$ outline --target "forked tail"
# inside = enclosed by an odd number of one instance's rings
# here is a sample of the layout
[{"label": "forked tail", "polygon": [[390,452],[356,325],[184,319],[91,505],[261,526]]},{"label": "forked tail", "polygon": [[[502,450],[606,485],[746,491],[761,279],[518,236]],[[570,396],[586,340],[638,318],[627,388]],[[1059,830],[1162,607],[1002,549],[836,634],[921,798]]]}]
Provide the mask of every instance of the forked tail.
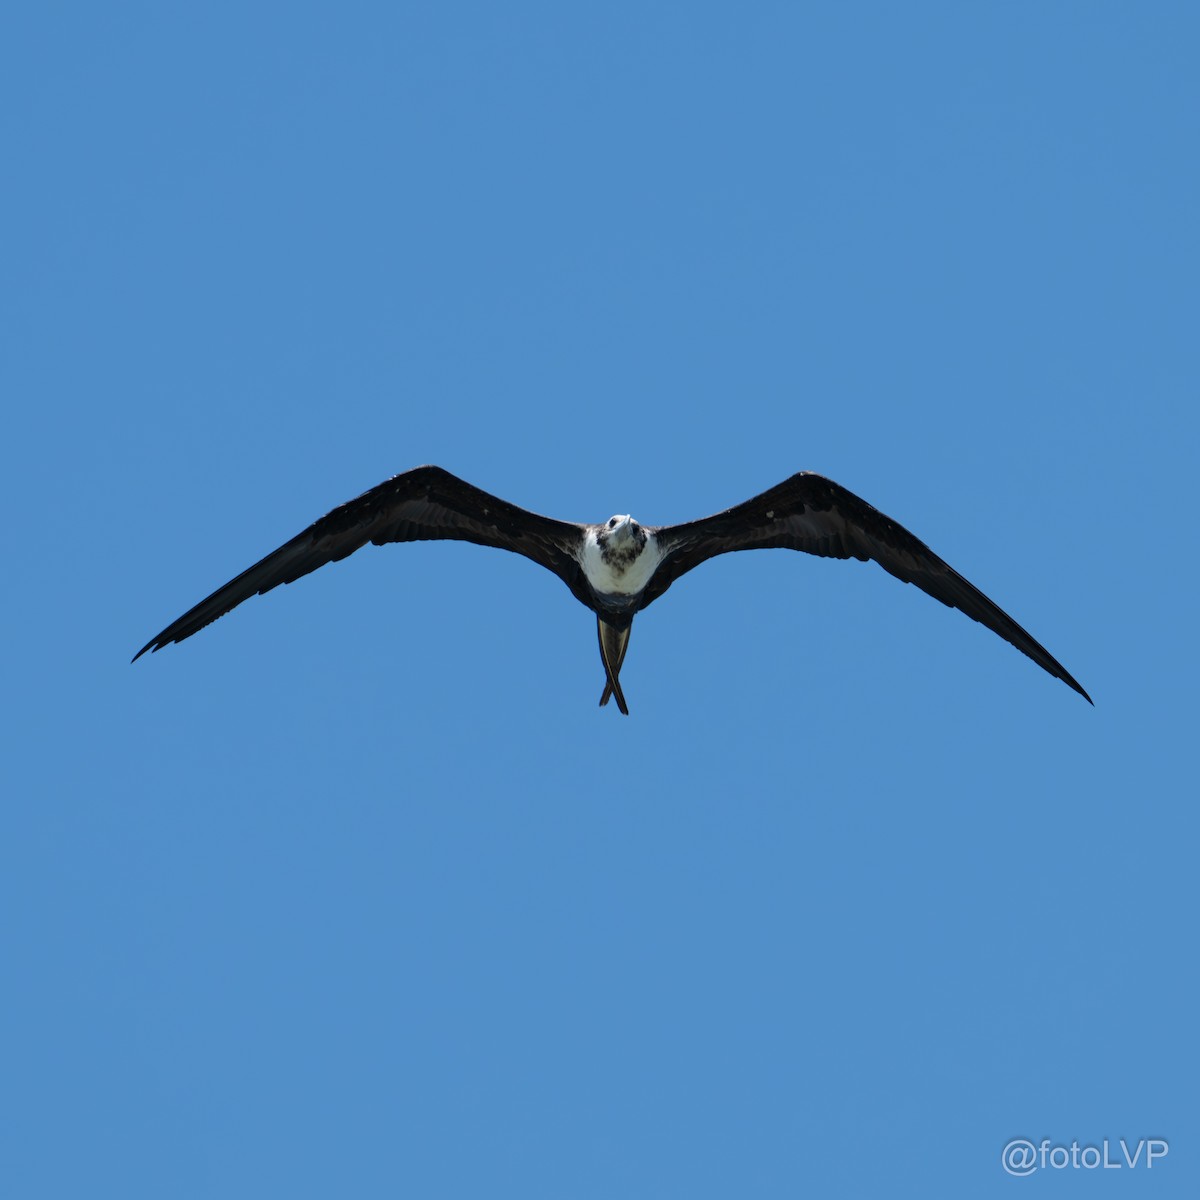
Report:
[{"label": "forked tail", "polygon": [[606,683],[599,703],[602,707],[606,705],[611,697],[615,697],[618,708],[622,714],[627,715],[629,711],[619,681],[619,676],[629,641],[631,624],[623,629],[617,629],[598,617],[598,635],[600,651],[606,674]]}]

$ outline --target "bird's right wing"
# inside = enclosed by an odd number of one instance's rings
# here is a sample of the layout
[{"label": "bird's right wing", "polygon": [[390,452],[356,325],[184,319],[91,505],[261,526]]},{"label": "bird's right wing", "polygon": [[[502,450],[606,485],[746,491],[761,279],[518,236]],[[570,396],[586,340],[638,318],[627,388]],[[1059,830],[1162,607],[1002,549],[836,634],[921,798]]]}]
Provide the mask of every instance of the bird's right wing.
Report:
[{"label": "bird's right wing", "polygon": [[339,561],[367,544],[440,539],[460,540],[519,553],[558,575],[581,600],[589,593],[576,553],[585,527],[536,515],[488,493],[435,466],[422,466],[395,476],[332,511],[206,598],[154,637],[133,658],[187,638],[249,598],[294,581],[328,563]]}]

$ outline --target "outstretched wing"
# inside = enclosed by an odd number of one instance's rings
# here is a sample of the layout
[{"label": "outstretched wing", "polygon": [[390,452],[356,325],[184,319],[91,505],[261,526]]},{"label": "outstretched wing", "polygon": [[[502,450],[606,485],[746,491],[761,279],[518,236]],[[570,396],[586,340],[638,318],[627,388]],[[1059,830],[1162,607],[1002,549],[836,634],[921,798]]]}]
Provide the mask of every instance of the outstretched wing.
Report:
[{"label": "outstretched wing", "polygon": [[461,540],[517,552],[560,576],[581,600],[589,593],[575,552],[584,527],[539,516],[482,491],[437,466],[422,466],[395,476],[335,509],[195,606],[148,642],[133,658],[189,637],[247,599],[296,580],[326,564],[339,561],[367,544],[439,539]]},{"label": "outstretched wing", "polygon": [[1088,700],[1087,692],[1043,647],[1001,609],[902,526],[835,482],[811,472],[801,472],[766,492],[728,510],[700,520],[654,530],[664,557],[643,594],[642,608],[657,598],[679,577],[707,559],[723,553],[760,548],[785,548],[827,557],[876,561],[888,572],[985,625]]}]

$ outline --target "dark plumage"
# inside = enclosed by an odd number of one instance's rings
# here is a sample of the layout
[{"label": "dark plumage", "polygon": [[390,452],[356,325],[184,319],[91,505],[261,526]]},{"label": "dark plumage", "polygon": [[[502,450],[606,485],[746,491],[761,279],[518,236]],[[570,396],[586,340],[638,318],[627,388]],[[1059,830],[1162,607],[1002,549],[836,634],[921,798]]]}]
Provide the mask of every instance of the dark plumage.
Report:
[{"label": "dark plumage", "polygon": [[134,658],[189,637],[248,598],[297,579],[366,545],[434,539],[456,539],[518,552],[559,576],[579,601],[597,614],[601,656],[607,678],[601,705],[613,694],[621,711],[629,712],[618,681],[634,615],[660,597],[679,577],[714,555],[750,549],[785,548],[826,557],[872,559],[893,575],[980,622],[1091,702],[1081,685],[1025,630],[902,526],[829,479],[804,471],[746,502],[700,520],[664,527],[643,526],[624,516],[600,525],[575,524],[540,516],[506,502],[434,466],[423,466],[396,476],[334,510],[195,606],[149,641]]}]

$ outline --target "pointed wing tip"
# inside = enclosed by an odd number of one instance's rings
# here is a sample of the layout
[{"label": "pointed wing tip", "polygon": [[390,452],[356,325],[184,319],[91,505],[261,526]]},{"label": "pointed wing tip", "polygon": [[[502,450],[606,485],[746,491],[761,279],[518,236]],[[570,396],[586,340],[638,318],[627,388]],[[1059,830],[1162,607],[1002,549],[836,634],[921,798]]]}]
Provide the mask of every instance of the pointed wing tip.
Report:
[{"label": "pointed wing tip", "polygon": [[[1045,661],[1034,659],[1040,665],[1050,674],[1059,679],[1094,707],[1094,702],[1088,693],[1082,686],[1062,665],[1047,654],[1041,647],[1037,647],[1045,656]],[[1018,647],[1031,658],[1035,657],[1022,647]]]},{"label": "pointed wing tip", "polygon": [[1043,669],[1060,680],[1089,703],[1092,707],[1096,706],[1088,693],[1069,672],[1064,669],[1058,662],[1047,655],[1047,662],[1039,662]]},{"label": "pointed wing tip", "polygon": [[153,653],[158,651],[161,647],[168,643],[161,643],[157,637],[150,641],[137,652],[130,661],[132,664],[149,651]]}]

